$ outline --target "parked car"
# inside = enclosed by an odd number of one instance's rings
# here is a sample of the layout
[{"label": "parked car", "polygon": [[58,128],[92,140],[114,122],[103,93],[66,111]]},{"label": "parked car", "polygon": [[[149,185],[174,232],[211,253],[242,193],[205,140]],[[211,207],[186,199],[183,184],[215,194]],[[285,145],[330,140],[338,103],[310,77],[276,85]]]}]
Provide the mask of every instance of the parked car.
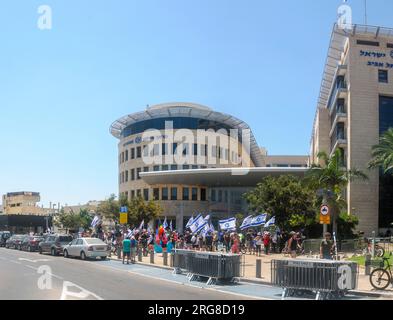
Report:
[{"label": "parked car", "polygon": [[11,233],[8,231],[0,231],[0,247],[5,247],[6,241],[11,237]]},{"label": "parked car", "polygon": [[24,237],[20,246],[20,250],[26,250],[30,252],[37,251],[38,249],[39,243],[45,240],[46,239],[42,236],[28,236]]},{"label": "parked car", "polygon": [[86,260],[88,258],[95,258],[99,257],[105,260],[110,253],[110,247],[106,243],[101,240],[97,238],[77,238],[70,243],[64,247],[64,257],[67,258],[72,256],[76,257],[80,257],[82,260]]},{"label": "parked car", "polygon": [[20,235],[14,235],[9,238],[6,242],[6,248],[19,249],[19,245],[20,245],[22,240],[25,236],[26,235],[22,235],[18,234]]},{"label": "parked car", "polygon": [[73,240],[73,237],[69,235],[65,234],[54,234],[52,235],[48,235],[46,239],[44,241],[40,242],[38,246],[38,250],[40,254],[45,253],[49,253],[54,256],[64,252],[63,251],[64,247],[68,244]]}]

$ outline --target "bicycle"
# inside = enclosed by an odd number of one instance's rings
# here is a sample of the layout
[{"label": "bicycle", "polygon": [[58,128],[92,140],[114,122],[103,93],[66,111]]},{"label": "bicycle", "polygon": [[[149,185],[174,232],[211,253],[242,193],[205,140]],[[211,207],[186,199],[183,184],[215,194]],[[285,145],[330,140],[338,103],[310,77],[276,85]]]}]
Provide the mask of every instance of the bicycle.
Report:
[{"label": "bicycle", "polygon": [[392,266],[390,263],[390,257],[393,256],[393,252],[390,252],[390,254],[388,258],[387,257],[383,257],[383,263],[384,267],[379,268],[375,269],[371,272],[370,277],[369,279],[371,284],[375,289],[380,290],[385,290],[391,283],[393,286],[393,279]]}]

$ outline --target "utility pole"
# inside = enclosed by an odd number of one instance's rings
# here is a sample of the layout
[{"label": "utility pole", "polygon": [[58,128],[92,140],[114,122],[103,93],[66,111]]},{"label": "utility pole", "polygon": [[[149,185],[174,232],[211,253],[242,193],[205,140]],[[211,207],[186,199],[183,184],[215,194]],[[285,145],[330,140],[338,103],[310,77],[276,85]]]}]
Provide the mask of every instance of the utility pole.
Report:
[{"label": "utility pole", "polygon": [[364,0],[364,4],[365,14],[365,25],[367,25],[367,21],[368,23],[367,18],[367,0]]}]

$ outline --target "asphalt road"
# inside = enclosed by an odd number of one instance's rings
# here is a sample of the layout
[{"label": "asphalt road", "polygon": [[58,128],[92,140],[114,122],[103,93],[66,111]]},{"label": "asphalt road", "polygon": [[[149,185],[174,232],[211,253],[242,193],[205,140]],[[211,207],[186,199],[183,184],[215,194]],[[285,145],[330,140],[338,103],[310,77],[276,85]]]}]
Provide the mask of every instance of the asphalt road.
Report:
[{"label": "asphalt road", "polygon": [[60,299],[69,300],[99,299],[108,300],[116,299],[139,300],[232,300],[245,299],[246,297],[177,284],[131,273],[125,268],[121,269],[113,267],[106,261],[83,261],[76,259],[66,259],[61,256],[53,257],[49,255],[43,255],[10,249],[0,248],[0,300],[56,300]]}]

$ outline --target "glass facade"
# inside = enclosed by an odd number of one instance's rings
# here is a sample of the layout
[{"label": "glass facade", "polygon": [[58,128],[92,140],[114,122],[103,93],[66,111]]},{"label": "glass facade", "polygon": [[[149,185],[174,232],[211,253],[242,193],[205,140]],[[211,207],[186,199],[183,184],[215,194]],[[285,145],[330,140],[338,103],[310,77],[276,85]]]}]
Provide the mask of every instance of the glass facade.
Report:
[{"label": "glass facade", "polygon": [[[391,227],[390,225],[393,221],[393,176],[390,174],[384,174],[382,170],[380,171],[379,194],[379,227],[384,228]],[[380,96],[379,101],[379,130],[380,136],[391,127],[393,127],[393,97]]]},{"label": "glass facade", "polygon": [[223,129],[227,130],[229,136],[229,130],[233,128],[225,124],[221,123],[217,121],[208,120],[200,118],[182,117],[162,117],[164,118],[151,119],[135,123],[128,126],[122,131],[121,135],[122,139],[131,135],[143,133],[145,131],[151,129],[164,130],[166,121],[173,121],[173,129],[186,129],[195,130],[200,129],[205,130],[212,129],[216,131]]}]

